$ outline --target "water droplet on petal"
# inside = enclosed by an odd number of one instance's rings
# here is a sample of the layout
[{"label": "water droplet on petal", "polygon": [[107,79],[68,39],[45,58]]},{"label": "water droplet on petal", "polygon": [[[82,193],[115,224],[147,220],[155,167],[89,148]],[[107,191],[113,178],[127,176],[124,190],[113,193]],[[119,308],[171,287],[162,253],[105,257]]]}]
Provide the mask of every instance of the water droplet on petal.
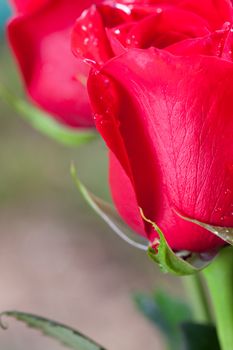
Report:
[{"label": "water droplet on petal", "polygon": [[163,12],[162,8],[157,8],[156,11],[157,14],[161,14]]},{"label": "water droplet on petal", "polygon": [[110,83],[110,80],[107,78],[105,79],[104,79],[103,83],[104,81],[104,86],[107,87],[109,87]]},{"label": "water droplet on petal", "polygon": [[93,46],[98,46],[99,41],[98,40],[97,38],[94,38],[92,42]]},{"label": "water droplet on petal", "polygon": [[129,45],[131,45],[131,39],[129,38],[126,39],[126,44]]},{"label": "water droplet on petal", "polygon": [[82,25],[81,28],[83,31],[87,31],[87,27],[84,25]]},{"label": "water droplet on petal", "polygon": [[115,4],[115,6],[114,4],[115,8],[122,10],[124,12],[129,15],[131,14],[131,9],[129,8],[130,7],[123,4]]},{"label": "water droplet on petal", "polygon": [[121,33],[120,29],[115,29],[114,32],[116,35],[120,35]]},{"label": "water droplet on petal", "polygon": [[83,61],[83,62],[93,66],[94,65],[96,65],[96,61],[93,60],[88,58],[85,58]]},{"label": "water droplet on petal", "polygon": [[223,25],[222,29],[227,31],[230,30],[231,24],[229,21],[226,21]]},{"label": "water droplet on petal", "polygon": [[89,42],[90,39],[87,37],[86,37],[83,42],[85,46],[87,46]]}]

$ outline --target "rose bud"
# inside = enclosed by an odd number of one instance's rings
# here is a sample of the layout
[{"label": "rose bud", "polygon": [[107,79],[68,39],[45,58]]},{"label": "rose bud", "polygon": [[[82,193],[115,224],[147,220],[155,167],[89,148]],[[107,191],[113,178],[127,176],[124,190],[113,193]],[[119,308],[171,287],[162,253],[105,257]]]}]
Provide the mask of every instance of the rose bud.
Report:
[{"label": "rose bud", "polygon": [[28,94],[35,103],[54,116],[58,121],[72,127],[87,127],[94,126],[86,90],[86,81],[89,70],[88,66],[80,60],[75,59],[71,51],[70,44],[70,34],[76,18],[86,7],[92,4],[91,0],[81,0],[77,1],[69,0],[12,0],[11,3],[15,10],[15,14],[8,26],[8,34],[9,42],[18,63],[26,88]]},{"label": "rose bud", "polygon": [[[93,68],[88,81],[88,88],[97,128],[104,139],[110,151],[110,184],[113,200],[122,218],[138,233],[146,237],[153,243],[157,235],[150,225],[143,220],[139,210],[141,207],[145,216],[156,223],[162,230],[171,248],[175,251],[207,252],[223,246],[225,242],[204,228],[183,219],[184,216],[210,225],[233,228],[233,78],[232,46],[233,42],[233,19],[231,2],[226,0],[208,1],[186,1],[123,1],[119,3],[107,2],[91,8],[78,19],[73,36],[73,49],[76,55],[82,56],[92,64]],[[82,25],[92,24],[81,36]]]}]

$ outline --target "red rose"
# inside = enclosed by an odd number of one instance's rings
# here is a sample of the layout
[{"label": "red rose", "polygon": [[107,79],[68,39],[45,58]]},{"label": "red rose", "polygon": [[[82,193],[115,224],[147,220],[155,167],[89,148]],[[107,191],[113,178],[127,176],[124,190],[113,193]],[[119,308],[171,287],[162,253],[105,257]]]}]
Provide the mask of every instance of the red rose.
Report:
[{"label": "red rose", "polygon": [[12,4],[15,8],[17,12],[8,25],[8,34],[10,44],[18,62],[26,87],[28,93],[35,102],[44,109],[52,114],[57,120],[70,126],[77,127],[77,126],[86,127],[94,125],[91,113],[85,85],[87,75],[89,71],[89,67],[80,60],[75,59],[71,51],[70,44],[70,33],[76,19],[86,6],[90,6],[93,2],[92,0],[80,0],[76,1],[70,0],[11,0]]},{"label": "red rose", "polygon": [[122,0],[121,3],[106,2],[83,13],[77,22],[73,38],[74,52],[90,60],[94,67],[88,81],[88,87],[97,127],[110,149],[110,183],[114,202],[123,219],[136,231],[153,241],[156,234],[149,225],[144,223],[139,212],[139,206],[143,209],[145,216],[157,223],[163,231],[171,247],[175,250],[188,250],[196,252],[204,252],[220,246],[225,243],[208,231],[179,217],[176,212],[208,224],[225,227],[233,227],[233,65],[232,61],[233,37],[233,19],[231,2],[226,0],[210,1],[189,0],[183,1],[130,1]]}]

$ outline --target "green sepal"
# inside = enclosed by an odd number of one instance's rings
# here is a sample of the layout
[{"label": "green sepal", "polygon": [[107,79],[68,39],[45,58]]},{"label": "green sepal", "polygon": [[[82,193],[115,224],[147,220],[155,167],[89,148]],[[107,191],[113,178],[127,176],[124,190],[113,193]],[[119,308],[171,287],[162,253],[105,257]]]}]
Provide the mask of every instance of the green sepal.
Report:
[{"label": "green sepal", "polygon": [[[113,206],[109,203],[98,197],[89,191],[79,179],[75,167],[73,163],[71,166],[71,175],[77,188],[85,200],[89,205],[98,215],[112,230],[115,233],[122,239],[129,244],[134,247],[147,252],[148,245],[148,241],[142,237],[137,235],[133,232],[129,228],[123,221]],[[137,242],[135,239],[136,236]]]},{"label": "green sepal", "polygon": [[[128,226],[123,221],[113,206],[90,192],[82,183],[77,176],[75,167],[72,163],[71,168],[71,175],[78,189],[85,200],[90,206],[110,227],[118,236],[131,245],[142,250],[147,251],[148,256],[159,265],[162,271],[179,276],[190,275],[196,273],[206,266],[209,262],[202,261],[198,255],[189,253],[189,258],[187,262],[182,258],[174,253],[169,246],[162,232],[156,224],[146,218],[145,217],[141,209],[140,209],[143,219],[152,225],[159,235],[159,239],[157,241],[157,249],[152,248],[145,239],[131,231]],[[137,236],[137,242],[135,239]]]},{"label": "green sepal", "polygon": [[162,271],[166,273],[170,273],[174,275],[179,276],[190,275],[196,273],[200,270],[189,263],[182,258],[175,254],[169,246],[164,235],[159,227],[152,221],[146,218],[142,210],[141,209],[141,214],[143,218],[147,223],[151,224],[154,229],[157,233],[159,237],[152,246],[148,247],[148,255],[153,261],[157,263]]},{"label": "green sepal", "polygon": [[184,216],[177,212],[176,212],[178,216],[179,216],[184,220],[190,222],[199,226],[207,230],[223,240],[229,244],[233,246],[233,228],[227,227],[216,226],[201,222],[195,219],[189,218]]},{"label": "green sepal", "polygon": [[[175,253],[170,247],[163,233],[156,223],[146,218],[141,208],[140,210],[142,218],[154,228],[158,235],[158,239],[149,246],[147,253],[150,258],[159,265],[160,269],[165,273],[170,273],[177,276],[182,276],[195,274],[203,269],[208,266],[211,261],[202,260],[201,256],[197,253],[192,253],[187,251]],[[210,255],[211,259],[215,256],[214,254]]]},{"label": "green sepal", "polygon": [[16,112],[34,128],[43,134],[67,146],[76,147],[87,143],[91,141],[97,137],[97,133],[86,129],[79,128],[78,130],[71,128],[65,126],[56,121],[51,115],[37,108],[25,100],[14,95],[10,92],[4,87],[0,85],[0,97]]},{"label": "green sepal", "polygon": [[[54,339],[74,350],[105,350],[105,348],[95,342],[86,336],[72,328],[57,322],[35,315],[27,313],[15,311],[6,311],[1,314],[1,318],[5,316],[11,317],[23,322],[28,326],[34,329],[41,331],[45,335]],[[2,328],[6,329],[6,328],[1,319],[1,324]]]}]

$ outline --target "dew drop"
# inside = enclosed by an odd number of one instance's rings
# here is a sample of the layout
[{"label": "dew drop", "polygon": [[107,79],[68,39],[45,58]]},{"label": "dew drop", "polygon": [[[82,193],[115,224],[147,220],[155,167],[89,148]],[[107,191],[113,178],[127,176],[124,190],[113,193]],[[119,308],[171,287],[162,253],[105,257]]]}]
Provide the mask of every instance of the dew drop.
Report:
[{"label": "dew drop", "polygon": [[126,40],[126,44],[129,45],[131,45],[131,38],[127,38]]},{"label": "dew drop", "polygon": [[103,82],[105,87],[109,87],[110,83],[110,80],[107,78],[105,78]]},{"label": "dew drop", "polygon": [[82,61],[85,63],[91,65],[96,65],[96,62],[94,60],[87,58],[86,58]]},{"label": "dew drop", "polygon": [[139,41],[137,40],[135,35],[132,35],[130,39],[130,42],[131,46],[137,47],[139,45]]},{"label": "dew drop", "polygon": [[157,8],[156,11],[157,14],[161,14],[163,12],[162,8]]},{"label": "dew drop", "polygon": [[94,75],[97,76],[99,75],[100,71],[99,70],[95,70]]},{"label": "dew drop", "polygon": [[116,35],[120,35],[121,34],[120,29],[115,29],[114,32]]},{"label": "dew drop", "polygon": [[85,46],[87,46],[89,42],[89,38],[87,37],[86,37],[83,42]]},{"label": "dew drop", "polygon": [[97,121],[102,118],[102,115],[98,114],[99,113],[94,113],[93,117],[94,121]]},{"label": "dew drop", "polygon": [[79,49],[81,48],[76,48],[75,51],[78,55],[82,53],[83,52]]},{"label": "dew drop", "polygon": [[224,193],[225,194],[231,194],[231,190],[230,189],[226,189]]},{"label": "dew drop", "polygon": [[229,21],[226,21],[223,25],[222,29],[227,31],[230,30],[231,24]]},{"label": "dew drop", "polygon": [[121,4],[115,4],[115,7],[120,10],[121,10],[127,14],[130,15],[131,14],[131,10],[128,6]]},{"label": "dew drop", "polygon": [[105,114],[108,115],[110,114],[110,108],[106,108],[105,110]]},{"label": "dew drop", "polygon": [[81,28],[83,31],[87,31],[87,27],[84,25],[82,25]]}]

